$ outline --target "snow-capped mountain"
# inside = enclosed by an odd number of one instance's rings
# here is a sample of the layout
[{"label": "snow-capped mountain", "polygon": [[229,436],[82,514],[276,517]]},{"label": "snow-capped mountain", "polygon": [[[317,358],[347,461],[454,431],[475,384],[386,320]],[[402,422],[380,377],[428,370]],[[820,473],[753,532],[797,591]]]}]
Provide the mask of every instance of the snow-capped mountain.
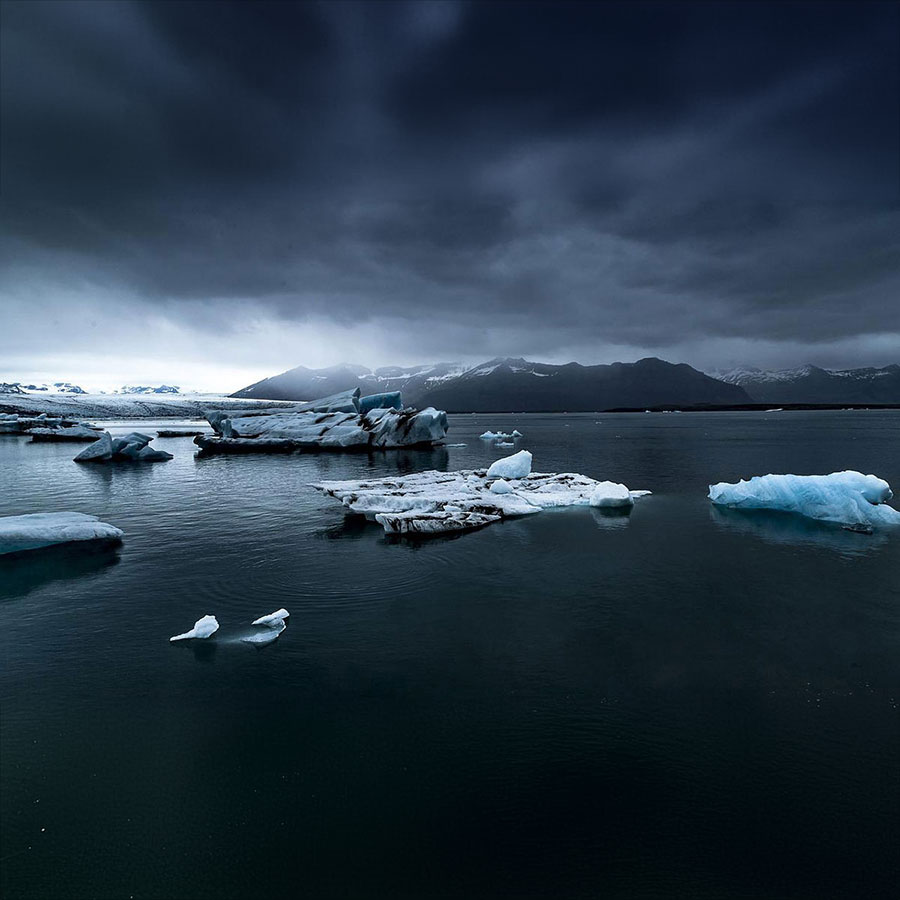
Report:
[{"label": "snow-capped mountain", "polygon": [[116,393],[125,394],[179,394],[181,391],[179,386],[167,385],[163,384],[156,387],[148,386],[125,385]]},{"label": "snow-capped mountain", "polygon": [[651,358],[632,363],[586,366],[574,362],[563,365],[542,364],[519,358],[497,358],[475,366],[445,363],[414,367],[386,367],[372,371],[361,366],[343,365],[317,370],[300,366],[237,391],[232,397],[280,400],[306,400],[359,386],[364,394],[401,389],[405,403],[421,407],[431,405],[454,412],[592,411],[622,407],[637,408],[665,405],[725,404],[736,405],[751,402],[741,386],[723,383],[688,366]]},{"label": "snow-capped mountain", "polygon": [[58,382],[50,384],[40,384],[16,382],[12,383],[5,382],[0,384],[0,393],[16,393],[20,394],[39,393],[56,393],[83,394],[87,393],[84,389],[77,385],[66,382]]},{"label": "snow-capped mountain", "polygon": [[900,365],[893,364],[882,368],[860,368],[841,370],[831,370],[809,365],[791,369],[768,371],[750,367],[744,367],[709,373],[722,381],[743,387],[755,402],[776,404],[793,403],[826,403],[833,404],[900,403]]}]

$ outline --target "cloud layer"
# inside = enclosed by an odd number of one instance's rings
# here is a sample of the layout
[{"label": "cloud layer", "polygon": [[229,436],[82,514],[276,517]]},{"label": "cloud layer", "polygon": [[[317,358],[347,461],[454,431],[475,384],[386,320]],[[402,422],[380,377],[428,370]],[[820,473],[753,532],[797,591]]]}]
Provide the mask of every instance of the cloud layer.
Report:
[{"label": "cloud layer", "polygon": [[900,358],[900,93],[898,56],[899,16],[897,4],[577,3],[114,3],[2,2],[1,304],[18,347],[5,365],[21,373],[104,358],[120,368],[131,360],[159,361],[160,376],[189,359],[227,381],[299,364],[408,362],[511,354],[595,362],[654,353],[696,364],[883,364]]}]

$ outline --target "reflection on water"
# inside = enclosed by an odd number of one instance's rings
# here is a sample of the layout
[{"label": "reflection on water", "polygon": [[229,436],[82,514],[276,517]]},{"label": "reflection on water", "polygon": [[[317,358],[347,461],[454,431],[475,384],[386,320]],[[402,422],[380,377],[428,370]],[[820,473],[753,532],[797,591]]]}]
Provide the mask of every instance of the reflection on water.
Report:
[{"label": "reflection on water", "polygon": [[0,598],[21,597],[36,589],[56,581],[72,579],[95,574],[108,567],[117,564],[120,559],[120,546],[118,542],[78,542],[0,556]]},{"label": "reflection on water", "polygon": [[710,517],[714,523],[773,543],[812,545],[853,555],[864,555],[888,541],[889,529],[877,529],[872,534],[850,531],[835,523],[824,522],[794,513],[769,510],[737,509],[710,504]]},{"label": "reflection on water", "polygon": [[592,517],[597,527],[604,529],[615,529],[625,527],[629,522],[632,511],[632,507],[622,508],[601,508],[591,507],[591,511]]}]

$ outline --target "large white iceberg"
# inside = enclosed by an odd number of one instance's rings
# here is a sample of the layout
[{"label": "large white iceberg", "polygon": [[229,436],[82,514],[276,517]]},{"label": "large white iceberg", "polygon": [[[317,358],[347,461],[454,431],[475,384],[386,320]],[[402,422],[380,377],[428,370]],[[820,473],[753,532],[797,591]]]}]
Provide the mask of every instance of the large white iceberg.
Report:
[{"label": "large white iceberg", "polygon": [[87,541],[120,541],[124,534],[120,529],[99,520],[97,516],[74,512],[56,512],[0,517],[0,554],[31,550],[58,544]]},{"label": "large white iceberg", "polygon": [[204,639],[208,638],[218,630],[219,624],[215,616],[211,615],[206,615],[196,621],[192,629],[184,633],[170,637],[170,642],[192,639]]},{"label": "large white iceberg", "polygon": [[634,496],[625,485],[608,481],[598,482],[590,496],[590,506],[597,508],[629,508],[634,505]]},{"label": "large white iceberg", "polygon": [[432,445],[444,438],[448,430],[447,413],[430,407],[422,410],[402,408],[399,391],[359,398],[359,388],[332,397],[286,409],[251,410],[232,413],[212,412],[207,418],[216,433],[215,437],[198,436],[194,442],[206,452],[233,453],[262,451],[271,452],[292,452],[298,450],[360,450]]},{"label": "large white iceberg", "polygon": [[709,499],[715,504],[731,508],[776,510],[795,513],[816,519],[853,527],[871,527],[877,525],[900,524],[900,512],[887,505],[893,494],[887,482],[873,475],[864,475],[855,471],[844,471],[823,475],[770,474],[740,481],[735,484],[723,482],[709,486]]},{"label": "large white iceberg", "polygon": [[[510,483],[482,469],[451,472],[432,471],[404,476],[362,481],[332,481],[315,484],[316,488],[341,501],[347,512],[363,515],[381,524],[385,532],[393,534],[429,534],[473,529],[511,517],[537,513],[546,508],[588,505],[599,482],[580,474],[569,473],[555,474],[525,473]],[[502,482],[499,493],[493,488]],[[528,469],[532,460],[528,454]],[[648,492],[634,492],[635,496]]]}]

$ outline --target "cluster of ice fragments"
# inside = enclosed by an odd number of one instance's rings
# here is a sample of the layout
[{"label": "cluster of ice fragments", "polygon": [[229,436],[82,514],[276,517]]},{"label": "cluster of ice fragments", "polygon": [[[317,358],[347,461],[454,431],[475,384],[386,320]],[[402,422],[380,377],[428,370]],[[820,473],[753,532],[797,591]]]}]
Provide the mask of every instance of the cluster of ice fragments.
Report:
[{"label": "cluster of ice fragments", "polygon": [[123,437],[113,438],[109,432],[103,432],[98,439],[74,458],[75,462],[108,462],[112,461],[155,462],[172,460],[172,454],[149,446],[153,437],[137,432],[131,432]]},{"label": "cluster of ice fragments", "polygon": [[[286,629],[286,619],[291,615],[286,609],[281,608],[273,613],[259,617],[251,623],[255,630],[239,638],[242,642],[259,645],[271,643]],[[196,621],[193,628],[186,632],[170,637],[170,642],[176,642],[184,640],[207,639],[219,630],[219,623],[214,615],[205,615]]]},{"label": "cluster of ice fragments", "polygon": [[124,534],[120,529],[99,520],[97,516],[74,512],[56,512],[0,517],[0,554],[13,553],[73,542],[102,541],[118,542]]},{"label": "cluster of ice fragments", "polygon": [[215,437],[197,436],[194,441],[203,451],[225,453],[256,452],[291,452],[299,450],[353,450],[382,449],[434,444],[444,438],[448,430],[447,413],[430,407],[423,410],[403,408],[400,392],[381,393],[362,397],[358,388],[288,408],[209,412],[207,419],[216,433]]},{"label": "cluster of ice fragments", "polygon": [[0,414],[0,434],[30,435],[33,442],[87,442],[96,440],[101,431],[97,428],[91,425],[62,417],[55,417],[44,414],[37,416],[21,416],[17,414]]},{"label": "cluster of ice fragments", "polygon": [[622,485],[598,481],[575,473],[543,474],[531,472],[532,454],[525,450],[494,462],[488,470],[465,470],[454,472],[432,471],[405,476],[361,481],[331,481],[314,484],[315,488],[341,501],[347,512],[363,515],[381,524],[387,534],[431,534],[474,529],[511,517],[532,514],[547,508],[574,506],[632,506],[634,498],[651,492],[647,491],[630,491]]},{"label": "cluster of ice fragments", "polygon": [[715,504],[731,508],[775,510],[793,513],[854,528],[869,529],[876,525],[900,524],[900,512],[887,505],[893,494],[887,482],[873,475],[864,475],[855,471],[844,471],[823,475],[771,474],[753,477],[734,484],[723,482],[709,486],[709,499]]}]

